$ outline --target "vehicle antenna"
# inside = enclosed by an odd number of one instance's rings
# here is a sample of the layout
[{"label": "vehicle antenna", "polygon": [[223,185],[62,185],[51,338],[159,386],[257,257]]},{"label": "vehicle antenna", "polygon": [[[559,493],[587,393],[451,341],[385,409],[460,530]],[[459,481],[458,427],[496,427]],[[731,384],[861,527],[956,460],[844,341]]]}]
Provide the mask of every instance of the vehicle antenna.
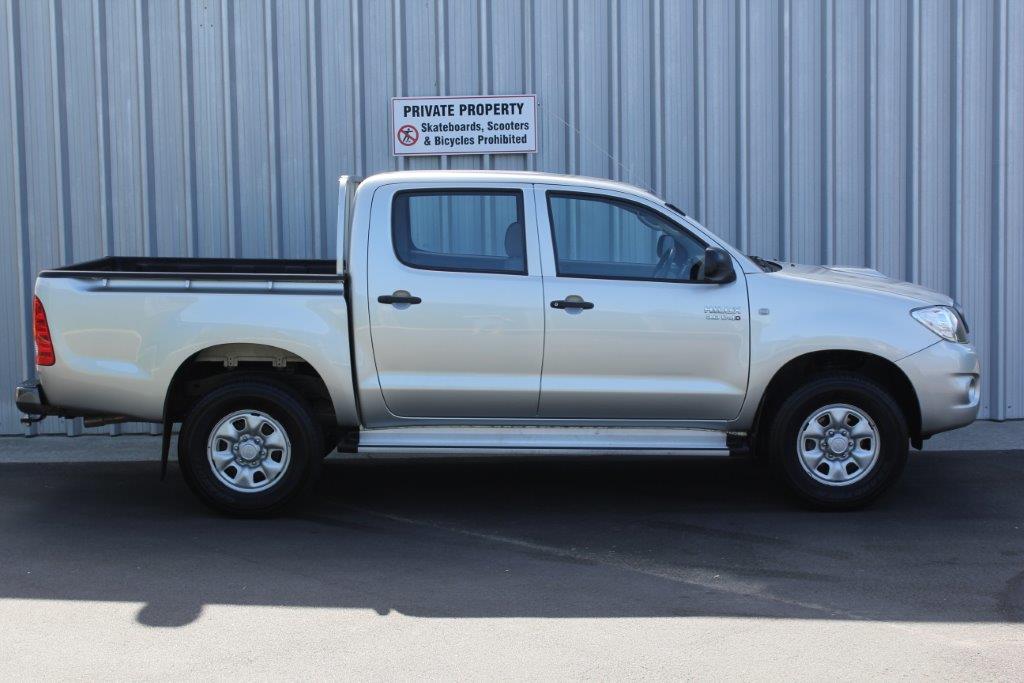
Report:
[{"label": "vehicle antenna", "polygon": [[637,184],[633,179],[633,169],[625,165],[605,149],[591,139],[580,130],[564,119],[556,114],[547,110],[548,109],[538,102],[537,106],[541,112],[559,122],[569,130],[573,131],[579,138],[589,145],[603,154],[626,173],[626,182],[633,184]]}]

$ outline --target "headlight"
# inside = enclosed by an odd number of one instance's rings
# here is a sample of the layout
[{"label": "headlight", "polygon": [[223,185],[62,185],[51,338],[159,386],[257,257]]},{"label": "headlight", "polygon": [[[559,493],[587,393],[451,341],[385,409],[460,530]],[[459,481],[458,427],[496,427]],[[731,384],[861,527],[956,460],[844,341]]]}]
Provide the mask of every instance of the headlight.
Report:
[{"label": "headlight", "polygon": [[912,310],[911,315],[919,322],[943,339],[954,342],[967,343],[967,330],[961,318],[953,308],[948,306],[933,306]]}]

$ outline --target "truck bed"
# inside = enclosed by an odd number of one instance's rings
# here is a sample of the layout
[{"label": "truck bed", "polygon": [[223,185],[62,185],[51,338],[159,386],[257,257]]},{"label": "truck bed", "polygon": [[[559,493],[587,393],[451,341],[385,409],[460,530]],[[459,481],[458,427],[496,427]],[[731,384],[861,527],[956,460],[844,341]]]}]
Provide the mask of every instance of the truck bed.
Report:
[{"label": "truck bed", "polygon": [[74,277],[133,278],[180,279],[201,276],[205,279],[251,279],[255,277],[262,279],[315,280],[319,281],[338,279],[337,262],[333,259],[240,259],[218,258],[142,257],[113,256],[74,264],[41,272],[40,277]]},{"label": "truck bed", "polygon": [[[352,374],[344,280],[337,273],[335,260],[255,260],[112,257],[43,272],[36,283],[35,294],[43,306],[58,362],[36,368],[50,411],[67,416],[111,416],[148,421],[162,421],[167,392],[179,368],[200,353],[234,345],[239,356],[266,353],[267,358],[299,358],[313,368],[327,386],[338,420],[354,421],[354,383]],[[263,347],[255,352],[244,347]]]}]

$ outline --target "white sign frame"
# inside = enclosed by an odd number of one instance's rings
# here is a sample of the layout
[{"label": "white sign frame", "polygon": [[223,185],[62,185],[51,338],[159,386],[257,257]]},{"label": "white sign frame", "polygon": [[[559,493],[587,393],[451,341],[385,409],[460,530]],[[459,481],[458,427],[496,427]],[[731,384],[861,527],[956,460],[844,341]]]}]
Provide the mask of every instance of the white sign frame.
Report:
[{"label": "white sign frame", "polygon": [[[391,123],[390,130],[392,155],[396,157],[419,156],[446,156],[494,154],[531,154],[537,152],[536,95],[532,94],[510,95],[434,96],[407,96],[391,98]],[[497,143],[490,145],[483,143],[440,146],[428,145],[423,142],[424,136],[445,133],[457,137],[487,133],[486,126],[488,121],[502,123],[529,124],[525,132],[526,142],[522,147],[512,143]],[[411,102],[430,104],[413,106],[429,106],[454,107],[452,114],[430,115],[430,124],[466,125],[472,123],[478,123],[484,129],[469,131],[421,131],[423,116],[398,116],[399,108]],[[462,104],[473,106],[492,104],[523,104],[520,115],[492,115],[472,113],[468,114],[460,113]],[[504,131],[490,131],[494,135],[518,135],[518,130]],[[412,143],[401,142],[402,138],[411,139]],[[411,127],[407,134],[400,137],[407,127]],[[478,102],[488,99],[492,102]]]}]

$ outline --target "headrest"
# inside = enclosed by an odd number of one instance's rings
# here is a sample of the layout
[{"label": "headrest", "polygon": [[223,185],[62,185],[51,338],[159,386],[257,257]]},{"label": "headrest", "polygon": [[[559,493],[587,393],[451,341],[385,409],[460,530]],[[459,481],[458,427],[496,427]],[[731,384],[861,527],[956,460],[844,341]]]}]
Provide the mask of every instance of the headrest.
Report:
[{"label": "headrest", "polygon": [[514,221],[508,225],[505,235],[504,244],[506,253],[509,258],[522,258],[524,254],[524,236],[522,224],[518,221]]}]

